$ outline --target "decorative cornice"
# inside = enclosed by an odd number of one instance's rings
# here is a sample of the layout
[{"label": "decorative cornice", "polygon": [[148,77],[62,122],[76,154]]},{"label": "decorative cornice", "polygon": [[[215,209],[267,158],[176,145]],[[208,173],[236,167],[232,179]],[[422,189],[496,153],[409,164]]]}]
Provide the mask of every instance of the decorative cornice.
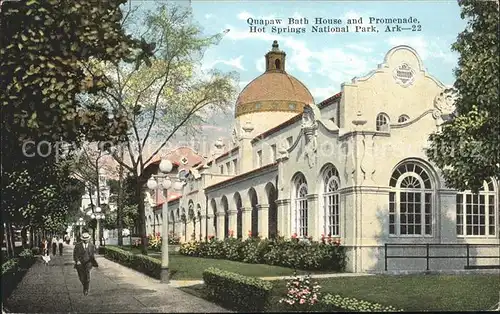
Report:
[{"label": "decorative cornice", "polygon": [[308,194],[306,197],[307,199],[313,201],[313,200],[317,200],[318,198],[318,194]]},{"label": "decorative cornice", "polygon": [[270,205],[268,204],[259,204],[255,207],[257,207],[257,210],[264,210],[269,209]]},{"label": "decorative cornice", "polygon": [[276,204],[279,205],[286,205],[291,203],[291,200],[289,199],[278,199],[277,201],[276,199]]},{"label": "decorative cornice", "polygon": [[429,114],[432,114],[434,111],[434,109],[430,109],[428,110],[427,110],[419,116],[417,118],[401,123],[394,124],[390,124],[390,129],[392,129],[403,128],[411,125],[415,123],[424,117]]},{"label": "decorative cornice", "polygon": [[389,187],[385,186],[348,186],[350,187],[346,187],[339,190],[339,193],[344,194],[352,193],[357,192],[363,192],[367,194],[379,194],[388,193],[393,190]]},{"label": "decorative cornice", "polygon": [[247,114],[258,112],[289,112],[302,113],[304,106],[304,104],[296,101],[270,100],[265,100],[261,101],[257,101],[236,105],[235,117],[238,117]]},{"label": "decorative cornice", "polygon": [[271,172],[277,170],[278,163],[276,162],[267,165],[247,172],[233,177],[205,188],[205,193],[206,193],[220,189],[230,184],[234,184],[243,181],[256,177],[264,173]]},{"label": "decorative cornice", "polygon": [[237,210],[233,209],[229,210],[228,209],[228,214],[231,215],[235,215],[239,212]]}]

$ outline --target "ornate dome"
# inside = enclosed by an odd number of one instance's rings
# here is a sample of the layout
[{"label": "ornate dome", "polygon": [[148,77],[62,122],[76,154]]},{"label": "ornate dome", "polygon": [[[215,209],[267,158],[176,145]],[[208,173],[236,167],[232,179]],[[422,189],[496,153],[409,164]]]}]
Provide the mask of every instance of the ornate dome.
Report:
[{"label": "ornate dome", "polygon": [[302,113],[304,105],[314,103],[313,97],[304,84],[294,77],[286,73],[285,68],[285,53],[279,50],[278,42],[274,40],[272,50],[266,54],[266,72],[261,75],[252,81],[243,89],[238,98],[236,104],[235,116],[237,117],[248,113],[272,111],[277,112],[281,111]]}]

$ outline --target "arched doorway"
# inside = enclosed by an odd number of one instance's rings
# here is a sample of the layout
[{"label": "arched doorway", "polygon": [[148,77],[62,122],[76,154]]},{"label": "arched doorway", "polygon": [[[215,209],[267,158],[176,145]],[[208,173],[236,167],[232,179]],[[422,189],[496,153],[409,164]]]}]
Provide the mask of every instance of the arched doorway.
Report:
[{"label": "arched doorway", "polygon": [[257,209],[258,201],[257,194],[254,188],[251,188],[248,193],[252,209],[251,214],[251,233],[252,237],[254,237],[258,236],[258,223],[259,219],[258,214],[258,207]]},{"label": "arched doorway", "polygon": [[242,237],[243,232],[242,227],[242,202],[240,194],[237,191],[234,195],[234,200],[237,212],[237,227],[236,234],[237,238],[241,239]]},{"label": "arched doorway", "polygon": [[198,231],[199,237],[199,241],[202,241],[202,225],[203,225],[202,221],[201,212],[201,208],[200,204],[197,204],[197,217],[199,224],[199,233]]},{"label": "arched doorway", "polygon": [[214,237],[217,237],[217,208],[216,204],[215,199],[212,199],[211,201],[211,205],[213,216],[212,222],[213,222]]},{"label": "arched doorway", "polygon": [[265,188],[268,200],[269,207],[268,216],[268,232],[269,238],[276,238],[277,234],[277,219],[278,221],[277,212],[277,206],[276,202],[277,198],[277,193],[276,189],[272,183],[268,183]]},{"label": "arched doorway", "polygon": [[224,214],[224,238],[230,237],[229,236],[229,212],[228,201],[226,196],[223,196],[221,200],[222,205]]}]

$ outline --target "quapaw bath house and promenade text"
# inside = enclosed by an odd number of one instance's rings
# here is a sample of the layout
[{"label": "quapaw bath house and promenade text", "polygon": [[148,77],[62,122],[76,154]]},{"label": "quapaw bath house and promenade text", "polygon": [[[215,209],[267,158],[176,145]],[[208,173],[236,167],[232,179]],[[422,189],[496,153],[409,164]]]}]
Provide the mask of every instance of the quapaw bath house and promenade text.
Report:
[{"label": "quapaw bath house and promenade text", "polygon": [[410,31],[421,31],[422,28],[418,19],[410,16],[404,18],[400,17],[396,18],[380,18],[372,17],[364,18],[362,17],[344,20],[339,18],[329,18],[317,17],[309,19],[304,17],[300,18],[289,18],[285,19],[279,18],[270,19],[248,18],[246,22],[249,26],[250,33],[265,33],[267,32],[279,34],[284,33],[295,33],[297,34],[309,32],[314,33],[329,33],[360,32],[364,33],[369,32],[379,32],[381,28],[385,32]]}]

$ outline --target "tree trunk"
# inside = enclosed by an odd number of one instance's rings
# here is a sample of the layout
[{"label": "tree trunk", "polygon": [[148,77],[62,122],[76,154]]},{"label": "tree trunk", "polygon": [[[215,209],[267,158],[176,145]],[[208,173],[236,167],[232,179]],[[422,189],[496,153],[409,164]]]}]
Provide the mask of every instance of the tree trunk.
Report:
[{"label": "tree trunk", "polygon": [[[2,247],[3,249],[3,245],[4,241],[7,242],[6,239],[4,223],[4,221],[3,223],[4,219],[2,219],[3,221],[1,222],[0,223],[0,228],[1,232],[0,237],[1,239]],[[6,247],[7,249],[7,246]]]},{"label": "tree trunk", "polygon": [[138,205],[139,221],[139,226],[138,231],[141,238],[141,253],[145,255],[147,255],[147,238],[145,224],[145,207],[143,193],[143,186],[142,181],[139,176],[139,178],[136,178],[136,200]]},{"label": "tree trunk", "polygon": [[21,231],[22,245],[23,249],[29,248],[28,247],[28,242],[27,231],[28,227],[24,225]]},{"label": "tree trunk", "polygon": [[12,223],[9,222],[7,225],[7,229],[8,235],[9,240],[11,249],[11,256],[14,257],[16,256],[15,243],[15,235],[14,230],[12,226]]},{"label": "tree trunk", "polygon": [[[117,217],[118,239],[118,246],[123,246],[123,225],[122,212],[122,208],[124,204],[123,199],[123,190],[122,192],[123,184],[123,176],[124,168],[122,164],[120,162],[119,169],[118,194],[117,199]],[[124,154],[123,147],[124,146],[120,145],[121,160],[123,160]]]}]

